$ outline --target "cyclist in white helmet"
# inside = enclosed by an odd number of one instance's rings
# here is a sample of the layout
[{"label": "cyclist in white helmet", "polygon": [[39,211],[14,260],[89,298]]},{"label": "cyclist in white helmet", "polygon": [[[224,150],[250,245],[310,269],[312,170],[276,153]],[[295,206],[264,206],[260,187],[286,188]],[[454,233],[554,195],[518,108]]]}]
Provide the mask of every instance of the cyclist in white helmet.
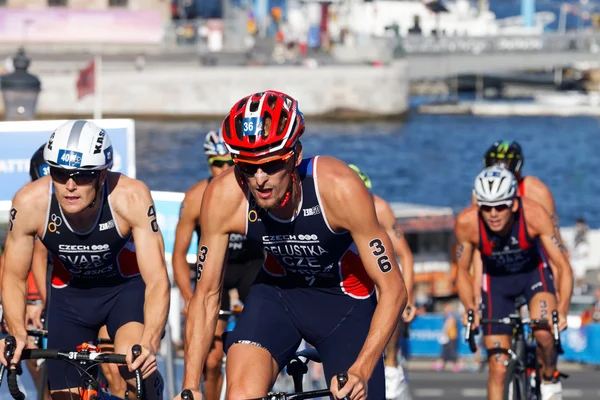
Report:
[{"label": "cyclist in white helmet", "polygon": [[[163,240],[156,219],[156,211],[148,188],[142,182],[108,170],[112,164],[114,155],[110,139],[105,131],[89,121],[77,120],[64,123],[53,132],[44,149],[44,159],[50,167],[50,175],[24,186],[14,197],[10,214],[2,288],[4,310],[10,333],[17,339],[17,349],[11,363],[17,363],[26,342],[24,314],[26,298],[26,280],[32,255],[34,239],[37,235],[51,255],[53,265],[48,308],[48,348],[75,350],[82,342],[94,342],[101,326],[106,325],[109,335],[115,342],[115,352],[127,354],[130,372],[139,367],[146,382],[146,395],[150,398],[162,398],[162,380],[157,370],[156,354],[165,325],[169,303],[169,282],[165,264]],[[76,369],[66,363],[48,361],[49,385],[53,399],[69,399],[80,385],[80,377]],[[128,381],[130,390],[135,390],[134,375],[123,368],[120,373]],[[142,354],[132,363],[131,347],[135,344],[142,345]],[[0,341],[0,361],[5,364],[4,341]]]},{"label": "cyclist in white helmet", "polygon": [[[210,177],[197,183],[188,190],[181,205],[180,216],[177,226],[173,255],[173,266],[175,279],[184,300],[183,314],[187,315],[188,306],[193,294],[193,285],[196,281],[196,269],[194,264],[192,280],[190,277],[190,266],[187,261],[186,257],[194,231],[196,231],[199,241],[201,236],[200,211],[205,190],[212,179],[233,165],[233,160],[223,141],[221,130],[217,131],[211,131],[206,135],[204,143],[204,150],[210,170]],[[255,245],[250,247],[245,235],[237,234],[230,234],[229,239],[228,253],[223,285],[225,290],[221,297],[220,310],[231,310],[229,290],[236,289],[241,303],[245,301],[254,280],[263,263],[264,255],[261,248]],[[225,330],[228,316],[222,316],[217,323],[214,339],[204,370],[205,380],[204,384],[205,396],[206,400],[218,400],[222,385],[222,373],[223,345],[221,336]]]},{"label": "cyclist in white helmet", "polygon": [[[545,318],[550,319],[553,311],[558,310],[560,331],[567,327],[566,317],[571,299],[573,280],[571,269],[560,239],[556,235],[551,217],[540,203],[517,196],[517,181],[513,174],[500,164],[483,169],[475,180],[473,194],[477,203],[466,208],[457,217],[455,231],[458,244],[457,257],[458,268],[457,277],[458,294],[466,310],[478,311],[476,299],[469,271],[474,249],[480,250],[483,266],[483,281],[481,292],[483,317],[492,319],[503,318],[514,312],[515,300],[521,295],[527,300],[531,319]],[[506,368],[505,364],[511,344],[512,326],[497,324],[483,324],[484,345],[488,351],[490,370],[488,381],[488,400],[502,399]],[[542,381],[541,392],[543,400],[560,399],[562,388],[556,368],[557,357],[550,326],[535,326],[534,333],[540,357]],[[549,266],[549,260],[555,264],[560,275],[559,286],[555,289],[553,276]],[[479,326],[480,315],[476,312],[473,329]],[[466,313],[463,321],[466,325]]]}]

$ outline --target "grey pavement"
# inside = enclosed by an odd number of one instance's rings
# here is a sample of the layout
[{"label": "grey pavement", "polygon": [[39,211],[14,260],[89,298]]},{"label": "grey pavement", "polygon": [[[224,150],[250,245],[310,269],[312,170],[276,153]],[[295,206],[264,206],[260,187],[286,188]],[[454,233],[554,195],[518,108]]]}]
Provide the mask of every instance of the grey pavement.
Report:
[{"label": "grey pavement", "polygon": [[[437,399],[442,398],[446,400],[471,399],[486,399],[487,393],[486,386],[487,374],[483,372],[450,372],[420,371],[412,369],[410,364],[407,371],[410,392],[413,400],[422,399]],[[598,399],[600,395],[600,372],[586,368],[567,372],[564,368],[560,370],[570,374],[569,378],[563,380],[563,399]]]}]

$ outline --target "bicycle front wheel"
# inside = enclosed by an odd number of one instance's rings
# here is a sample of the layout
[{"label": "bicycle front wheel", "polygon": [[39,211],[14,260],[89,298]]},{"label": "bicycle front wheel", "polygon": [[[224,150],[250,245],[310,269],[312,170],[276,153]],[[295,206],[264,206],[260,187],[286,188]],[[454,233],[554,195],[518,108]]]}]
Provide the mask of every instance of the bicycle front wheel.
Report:
[{"label": "bicycle front wheel", "polygon": [[507,371],[504,384],[503,400],[531,400],[526,398],[527,388],[526,376],[522,368],[518,368],[518,363],[512,359],[507,366]]}]

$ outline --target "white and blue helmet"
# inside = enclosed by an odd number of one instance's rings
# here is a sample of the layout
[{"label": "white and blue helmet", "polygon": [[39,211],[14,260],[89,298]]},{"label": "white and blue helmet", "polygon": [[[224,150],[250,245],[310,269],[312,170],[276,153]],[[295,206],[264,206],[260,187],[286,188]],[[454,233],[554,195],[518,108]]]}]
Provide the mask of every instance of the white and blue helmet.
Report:
[{"label": "white and blue helmet", "polygon": [[89,121],[83,120],[72,120],[66,122],[57,128],[52,134],[45,146],[43,155],[45,160],[50,166],[60,168],[72,170],[82,169],[91,170],[100,170],[109,168],[113,165],[114,153],[110,139],[106,131]]},{"label": "white and blue helmet", "polygon": [[488,205],[511,204],[517,193],[517,180],[513,174],[501,164],[497,164],[486,168],[477,175],[474,184],[473,194],[479,205]]},{"label": "white and blue helmet", "polygon": [[216,156],[223,156],[228,154],[229,152],[225,145],[222,133],[222,129],[220,127],[218,131],[211,131],[207,133],[205,138],[204,145],[204,152],[207,157]]}]

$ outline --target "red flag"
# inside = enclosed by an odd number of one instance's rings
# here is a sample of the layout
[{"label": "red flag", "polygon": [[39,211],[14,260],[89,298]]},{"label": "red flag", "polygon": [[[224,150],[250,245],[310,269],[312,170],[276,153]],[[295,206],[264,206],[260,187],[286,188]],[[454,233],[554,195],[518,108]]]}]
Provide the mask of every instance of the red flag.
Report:
[{"label": "red flag", "polygon": [[95,90],[95,64],[94,60],[91,60],[87,67],[79,72],[79,74],[76,85],[78,96],[78,100],[80,100],[84,97],[89,94],[94,94]]}]

